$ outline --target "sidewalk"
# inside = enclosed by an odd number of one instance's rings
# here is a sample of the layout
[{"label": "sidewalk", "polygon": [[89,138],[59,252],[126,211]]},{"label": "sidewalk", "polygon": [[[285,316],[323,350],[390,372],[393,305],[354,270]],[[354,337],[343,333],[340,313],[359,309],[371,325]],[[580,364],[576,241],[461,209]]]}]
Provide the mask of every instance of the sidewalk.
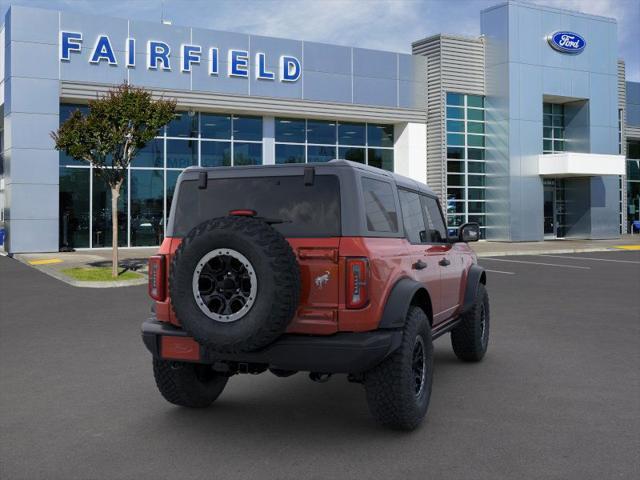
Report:
[{"label": "sidewalk", "polygon": [[516,255],[530,255],[574,253],[593,252],[613,250],[640,250],[640,235],[623,235],[620,239],[606,240],[578,240],[566,239],[548,240],[541,242],[493,242],[483,241],[469,244],[479,257],[486,257]]}]

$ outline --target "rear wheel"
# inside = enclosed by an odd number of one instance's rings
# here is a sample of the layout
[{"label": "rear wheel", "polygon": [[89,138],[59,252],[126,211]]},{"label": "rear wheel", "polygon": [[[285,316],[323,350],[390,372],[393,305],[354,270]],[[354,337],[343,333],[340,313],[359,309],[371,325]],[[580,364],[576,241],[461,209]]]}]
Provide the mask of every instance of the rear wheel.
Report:
[{"label": "rear wheel", "polygon": [[489,298],[485,285],[479,284],[475,301],[471,309],[463,315],[461,321],[451,332],[451,341],[454,352],[458,358],[464,361],[475,362],[482,360],[486,352],[488,347],[490,319]]},{"label": "rear wheel", "polygon": [[364,382],[369,409],[378,422],[393,429],[412,430],[418,426],[426,414],[430,399],[432,385],[433,353],[431,330],[426,314],[419,307],[411,306],[407,316],[401,346],[381,363],[366,374]]},{"label": "rear wheel", "polygon": [[204,408],[210,406],[218,397],[226,386],[228,378],[217,373],[208,365],[195,364],[154,359],[153,364],[154,375],[158,389],[164,398],[171,403],[181,406],[193,408]]}]

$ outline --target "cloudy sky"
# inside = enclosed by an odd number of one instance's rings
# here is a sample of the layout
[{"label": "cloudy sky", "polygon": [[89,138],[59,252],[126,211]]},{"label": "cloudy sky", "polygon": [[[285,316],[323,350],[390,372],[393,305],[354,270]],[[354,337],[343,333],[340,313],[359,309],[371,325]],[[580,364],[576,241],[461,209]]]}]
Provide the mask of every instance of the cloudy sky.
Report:
[{"label": "cloudy sky", "polygon": [[[160,21],[162,15],[176,24],[332,43],[369,48],[408,52],[412,41],[437,33],[478,35],[480,28],[479,11],[487,7],[500,3],[504,0],[109,0],[0,0],[0,11],[4,12],[11,3],[152,21]],[[619,56],[627,62],[627,80],[640,81],[640,0],[529,0],[530,2],[616,18],[618,22],[618,42]]]}]

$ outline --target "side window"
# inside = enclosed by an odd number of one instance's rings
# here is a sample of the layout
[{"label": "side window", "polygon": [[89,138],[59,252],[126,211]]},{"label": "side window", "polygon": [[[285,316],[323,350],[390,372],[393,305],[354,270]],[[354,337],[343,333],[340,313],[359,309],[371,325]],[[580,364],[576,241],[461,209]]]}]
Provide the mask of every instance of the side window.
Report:
[{"label": "side window", "polygon": [[425,196],[421,196],[424,213],[428,224],[428,242],[433,243],[443,243],[447,241],[447,235],[445,226],[441,211],[435,198]]},{"label": "side window", "polygon": [[367,225],[368,230],[374,232],[382,232],[389,233],[398,232],[398,222],[396,208],[391,184],[387,182],[366,178],[362,178],[362,183]]},{"label": "side window", "polygon": [[427,242],[427,236],[420,197],[417,193],[399,189],[400,204],[405,232],[409,241],[414,244],[423,243]]}]

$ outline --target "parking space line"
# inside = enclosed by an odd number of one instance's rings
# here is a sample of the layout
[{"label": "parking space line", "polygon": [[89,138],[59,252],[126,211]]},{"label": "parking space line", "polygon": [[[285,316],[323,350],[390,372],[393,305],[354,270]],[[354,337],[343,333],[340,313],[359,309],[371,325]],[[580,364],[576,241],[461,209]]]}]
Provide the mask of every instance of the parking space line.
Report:
[{"label": "parking space line", "polygon": [[570,265],[557,264],[537,262],[515,260],[499,259],[487,257],[482,258],[483,261],[488,260],[492,261],[516,263],[537,265],[557,267],[571,268],[576,269],[591,269],[591,267],[580,266]]},{"label": "parking space line", "polygon": [[588,257],[565,256],[561,255],[546,255],[539,255],[543,257],[558,258],[562,258],[582,260],[599,261],[612,262],[619,263],[623,263],[640,264],[640,261],[623,260],[611,259],[607,259]]},{"label": "parking space line", "polygon": [[485,269],[486,272],[502,274],[513,275],[515,275],[515,272],[510,272],[494,270]]}]

